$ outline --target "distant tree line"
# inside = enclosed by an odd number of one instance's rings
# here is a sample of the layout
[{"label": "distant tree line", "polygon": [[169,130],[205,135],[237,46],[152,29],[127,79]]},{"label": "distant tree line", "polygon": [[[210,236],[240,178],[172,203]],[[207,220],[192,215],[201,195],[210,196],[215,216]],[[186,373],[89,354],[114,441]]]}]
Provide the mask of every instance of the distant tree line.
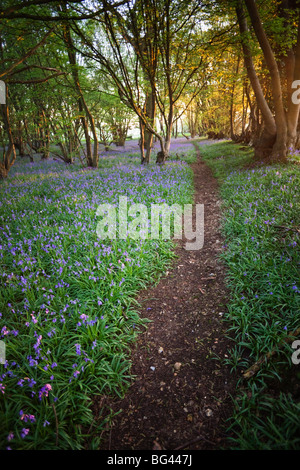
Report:
[{"label": "distant tree line", "polygon": [[171,138],[181,133],[188,138],[203,135],[213,138],[228,138],[254,146],[256,159],[267,162],[286,162],[290,152],[299,147],[299,102],[292,99],[296,83],[300,78],[300,0],[263,1],[245,0],[204,1],[196,0],[74,1],[30,0],[24,1],[2,0],[0,12],[0,81],[4,82],[0,121],[0,142],[2,157],[0,161],[0,178],[5,178],[18,155],[32,159],[37,152],[46,160],[51,154],[69,164],[80,158],[83,165],[97,167],[99,162],[99,145],[103,144],[106,150],[113,143],[123,146],[133,123],[139,125],[141,164],[149,164],[154,139],[160,143],[159,163],[165,163],[169,154]]}]

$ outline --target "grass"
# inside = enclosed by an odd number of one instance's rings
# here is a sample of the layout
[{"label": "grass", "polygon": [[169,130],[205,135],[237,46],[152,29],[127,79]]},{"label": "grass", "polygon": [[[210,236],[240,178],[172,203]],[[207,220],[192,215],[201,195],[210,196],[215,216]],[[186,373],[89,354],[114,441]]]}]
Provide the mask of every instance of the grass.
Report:
[{"label": "grass", "polygon": [[[226,242],[223,256],[227,267],[227,282],[231,292],[228,312],[225,318],[228,334],[235,344],[227,361],[232,370],[241,374],[234,403],[235,411],[228,430],[233,434],[231,444],[234,449],[300,449],[300,366],[293,363],[291,359],[294,351],[291,341],[286,342],[289,333],[295,332],[300,327],[299,241],[300,206],[299,199],[300,170],[295,157],[285,166],[277,165],[252,169],[244,169],[252,160],[252,149],[245,150],[230,142],[223,142],[201,148],[201,154],[219,180],[223,206],[223,231]],[[261,363],[256,374],[247,380],[242,377],[243,373],[261,358]]]},{"label": "grass", "polygon": [[[119,195],[127,195],[129,203],[160,203],[192,203],[192,174],[187,164],[196,161],[192,146],[172,149],[169,165],[163,168],[152,165],[146,168],[140,166],[138,153],[126,157],[102,157],[97,170],[84,169],[78,164],[67,166],[60,162],[37,161],[33,164],[18,159],[5,182],[0,185],[0,226],[1,234],[0,257],[0,339],[5,345],[7,362],[0,366],[0,449],[82,449],[88,440],[91,450],[99,446],[99,436],[110,418],[109,414],[95,424],[91,407],[91,396],[107,394],[123,396],[131,380],[129,350],[145,323],[139,317],[135,298],[138,291],[157,281],[173,258],[172,241],[152,240],[99,240],[96,235],[97,205],[108,202],[117,206]],[[200,146],[200,152],[220,182],[224,216],[223,231],[226,241],[223,257],[227,266],[227,282],[232,294],[225,318],[228,334],[235,343],[226,362],[240,377],[234,402],[235,412],[227,425],[232,449],[300,449],[299,365],[292,363],[292,343],[285,343],[288,333],[299,329],[299,266],[298,231],[300,218],[298,188],[300,183],[298,156],[293,156],[289,165],[244,169],[252,160],[252,150],[229,142]],[[272,351],[273,355],[263,362],[255,375],[246,381],[242,375],[249,367]]]},{"label": "grass", "polygon": [[0,339],[5,346],[6,362],[0,365],[0,448],[18,450],[41,449],[83,449],[88,437],[91,450],[98,447],[100,434],[110,416],[94,423],[90,397],[101,395],[123,396],[131,380],[130,369],[130,348],[145,323],[139,317],[135,299],[138,291],[156,282],[174,257],[172,240],[99,240],[96,234],[97,218],[96,208],[106,202],[117,206],[119,195],[127,196],[129,203],[145,203],[149,208],[151,203],[191,203],[193,193],[192,172],[185,162],[173,162],[162,168],[152,163],[148,168],[141,167],[138,157],[101,159],[99,169],[83,169],[77,164],[67,166],[61,162],[48,161],[28,163],[18,159],[7,179],[0,185],[0,226],[1,234],[0,257]]}]

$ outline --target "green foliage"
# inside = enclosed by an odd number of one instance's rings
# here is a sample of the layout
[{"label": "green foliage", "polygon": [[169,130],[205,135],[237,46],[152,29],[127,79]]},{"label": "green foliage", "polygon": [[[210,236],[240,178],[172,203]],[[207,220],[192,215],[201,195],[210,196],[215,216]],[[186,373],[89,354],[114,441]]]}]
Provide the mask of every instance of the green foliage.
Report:
[{"label": "green foliage", "polygon": [[202,152],[206,160],[222,183],[221,188],[224,215],[223,230],[226,242],[223,258],[227,267],[227,282],[231,292],[228,307],[228,312],[224,318],[229,336],[235,343],[226,362],[235,372],[243,372],[261,358],[274,351],[274,355],[262,362],[256,375],[247,381],[239,380],[235,404],[235,409],[230,428],[233,433],[233,447],[241,449],[292,449],[299,448],[300,413],[296,366],[291,363],[292,349],[290,343],[284,344],[288,334],[299,328],[300,297],[299,274],[299,239],[300,209],[298,191],[300,180],[299,164],[255,168],[248,170],[241,168],[251,157],[250,151],[245,153],[237,145],[227,142],[205,147]]},{"label": "green foliage", "polygon": [[231,141],[227,140],[207,145],[203,145],[199,146],[203,159],[211,166],[215,177],[222,181],[232,172],[251,162],[253,154],[253,149],[249,146],[245,146],[233,145]]},{"label": "green foliage", "polygon": [[91,410],[91,398],[97,395],[123,396],[132,379],[130,371],[130,348],[148,322],[139,317],[135,298],[138,291],[156,282],[174,257],[172,240],[98,240],[96,233],[97,221],[96,208],[103,203],[117,204],[119,195],[127,195],[129,204],[136,202],[145,203],[149,209],[151,202],[191,203],[193,186],[191,171],[185,163],[174,162],[163,168],[154,165],[144,168],[133,159],[101,159],[100,170],[84,170],[78,165],[69,166],[51,161],[28,163],[18,161],[1,187],[1,206],[0,217],[2,230],[0,252],[0,311],[1,321],[0,338],[6,345],[6,365],[0,365],[0,412],[1,418],[0,449],[83,449],[88,439],[90,448],[97,448],[97,440],[112,415],[101,410],[96,420]]}]

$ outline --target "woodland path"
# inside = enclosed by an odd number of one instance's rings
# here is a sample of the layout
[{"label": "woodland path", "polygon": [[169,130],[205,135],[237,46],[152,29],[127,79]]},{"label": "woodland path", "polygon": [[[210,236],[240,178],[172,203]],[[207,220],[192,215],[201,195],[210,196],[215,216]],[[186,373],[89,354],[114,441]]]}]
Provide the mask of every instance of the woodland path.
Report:
[{"label": "woodland path", "polygon": [[223,359],[231,345],[225,335],[225,326],[221,320],[226,307],[228,296],[224,281],[225,271],[219,255],[222,250],[222,236],[220,232],[221,215],[218,185],[210,170],[202,161],[198,151],[198,162],[192,165],[194,173],[195,195],[194,203],[204,204],[205,216],[205,232],[203,249],[195,251],[184,250],[185,240],[179,242],[176,251],[177,256],[171,268],[155,287],[146,290],[141,293],[138,300],[142,306],[140,315],[152,321],[140,336],[132,352],[132,373],[136,378],[123,400],[104,397],[94,403],[95,417],[100,414],[100,409],[110,407],[115,411],[123,410],[113,420],[102,435],[102,450],[173,450],[177,449],[196,450],[215,450],[225,448],[227,443],[226,426],[226,419],[231,416],[232,404],[230,394],[234,394],[237,379],[217,358]]}]

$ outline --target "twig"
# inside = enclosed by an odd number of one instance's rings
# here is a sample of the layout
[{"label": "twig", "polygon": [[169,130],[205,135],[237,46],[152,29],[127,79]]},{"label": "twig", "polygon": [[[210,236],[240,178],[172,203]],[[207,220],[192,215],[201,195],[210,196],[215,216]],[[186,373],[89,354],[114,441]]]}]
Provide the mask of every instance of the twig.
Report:
[{"label": "twig", "polygon": [[[274,355],[275,355],[277,351],[278,350],[274,348],[264,356],[260,357],[257,362],[254,363],[243,375],[244,378],[248,379],[254,376],[259,370],[262,364],[263,364]],[[284,338],[282,343],[278,345],[279,348],[283,347],[284,343],[289,343],[293,341],[295,337],[297,337],[300,333],[300,328],[299,328],[293,332],[290,332],[287,337]]]},{"label": "twig", "polygon": [[58,420],[56,410],[54,403],[53,402],[52,406],[55,417],[56,423],[56,446],[58,446]]},{"label": "twig", "polygon": [[111,450],[111,445],[112,431],[112,426],[110,427],[109,438],[109,447],[108,445],[109,449],[107,450]]},{"label": "twig", "polygon": [[130,320],[129,319],[125,312],[122,310],[122,315],[126,320]]},{"label": "twig", "polygon": [[174,449],[175,450],[180,450],[190,446],[202,440],[212,445],[214,445],[216,444],[212,442],[202,436],[198,436],[198,437],[190,441],[189,441],[182,445]]},{"label": "twig", "polygon": [[300,231],[298,227],[298,226],[289,227],[280,225],[274,225],[275,228],[277,228],[287,231],[294,231],[300,233]]}]

